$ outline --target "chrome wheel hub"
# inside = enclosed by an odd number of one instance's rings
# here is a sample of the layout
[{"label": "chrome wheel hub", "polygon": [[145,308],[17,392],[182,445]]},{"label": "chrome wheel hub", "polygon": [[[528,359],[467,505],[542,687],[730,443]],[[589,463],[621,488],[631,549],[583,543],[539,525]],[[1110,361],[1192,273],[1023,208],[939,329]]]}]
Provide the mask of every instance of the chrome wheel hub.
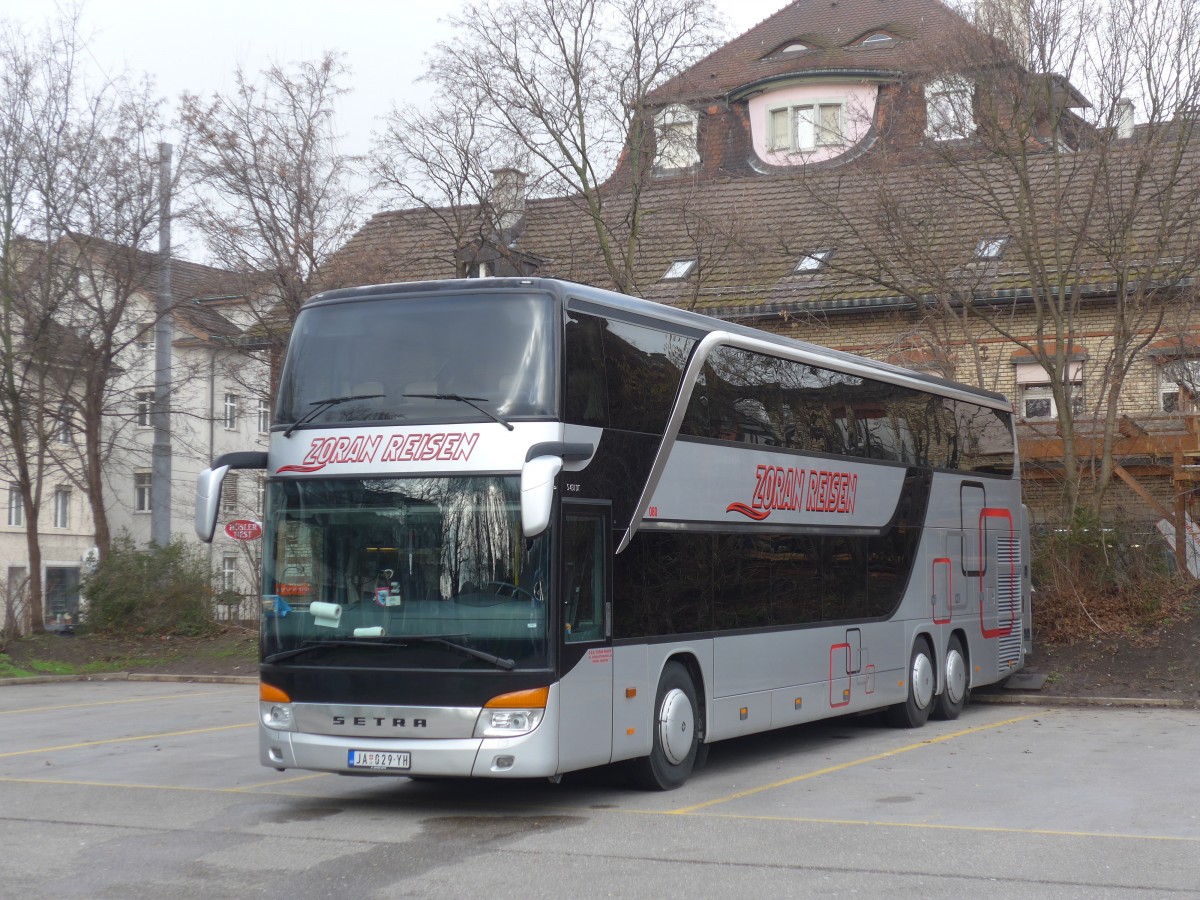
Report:
[{"label": "chrome wheel hub", "polygon": [[695,722],[691,703],[685,692],[675,687],[664,696],[661,706],[658,725],[660,742],[665,756],[672,765],[679,765],[686,759],[692,747]]}]

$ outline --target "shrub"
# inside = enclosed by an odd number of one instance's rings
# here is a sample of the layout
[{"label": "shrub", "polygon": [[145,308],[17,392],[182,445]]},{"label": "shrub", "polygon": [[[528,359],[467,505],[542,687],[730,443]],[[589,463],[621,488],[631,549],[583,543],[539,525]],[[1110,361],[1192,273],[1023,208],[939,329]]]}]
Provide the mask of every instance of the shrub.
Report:
[{"label": "shrub", "polygon": [[1033,617],[1039,640],[1049,643],[1069,643],[1099,634],[1113,635],[1123,633],[1151,641],[1155,628],[1185,616],[1198,585],[1186,572],[1179,574],[1163,540],[1151,529],[1139,529],[1123,523],[1102,521],[1087,513],[1080,513],[1070,523],[1034,534],[1032,579],[1035,592]]},{"label": "shrub", "polygon": [[87,600],[82,622],[87,629],[99,633],[122,635],[134,634],[195,636],[211,633],[217,629],[211,606],[213,573],[203,552],[176,540],[166,546],[151,545],[148,549],[137,548],[128,535],[121,535],[113,543],[106,557],[94,573],[84,579],[81,589]]}]

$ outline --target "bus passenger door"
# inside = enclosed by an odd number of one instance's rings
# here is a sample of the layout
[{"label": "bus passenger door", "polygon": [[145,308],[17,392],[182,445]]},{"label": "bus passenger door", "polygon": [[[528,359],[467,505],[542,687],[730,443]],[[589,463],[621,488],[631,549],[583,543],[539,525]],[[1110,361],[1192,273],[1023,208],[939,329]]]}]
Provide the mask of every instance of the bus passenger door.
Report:
[{"label": "bus passenger door", "polygon": [[612,749],[613,663],[610,587],[611,528],[608,504],[562,503],[562,512],[559,620],[560,644],[559,722],[560,771],[610,762]]}]

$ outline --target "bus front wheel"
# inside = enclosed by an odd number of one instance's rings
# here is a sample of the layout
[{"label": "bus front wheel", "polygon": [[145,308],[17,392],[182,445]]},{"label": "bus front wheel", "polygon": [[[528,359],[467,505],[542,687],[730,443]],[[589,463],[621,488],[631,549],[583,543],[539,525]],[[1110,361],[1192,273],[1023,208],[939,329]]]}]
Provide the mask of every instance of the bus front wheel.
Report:
[{"label": "bus front wheel", "polygon": [[652,750],[649,756],[635,760],[633,764],[634,778],[639,787],[648,790],[671,790],[683,784],[691,774],[696,764],[699,744],[699,730],[697,726],[697,704],[695,687],[686,667],[672,660],[663,669],[655,699],[652,727]]},{"label": "bus front wheel", "polygon": [[894,727],[905,728],[915,728],[923,726],[928,719],[934,703],[934,692],[936,688],[936,671],[929,646],[924,638],[918,638],[914,644],[908,669],[908,684],[906,701],[890,707],[885,711],[885,717],[888,724]]}]

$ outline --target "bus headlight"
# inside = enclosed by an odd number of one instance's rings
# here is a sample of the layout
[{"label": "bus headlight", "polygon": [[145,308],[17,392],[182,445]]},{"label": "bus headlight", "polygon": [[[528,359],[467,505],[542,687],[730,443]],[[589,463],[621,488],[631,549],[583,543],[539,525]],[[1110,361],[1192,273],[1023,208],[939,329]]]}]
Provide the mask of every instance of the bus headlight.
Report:
[{"label": "bus headlight", "polygon": [[483,709],[480,714],[475,730],[475,738],[513,737],[529,733],[537,727],[544,715],[544,709]]},{"label": "bus headlight", "polygon": [[292,731],[296,730],[291,704],[284,703],[260,702],[260,713],[261,721],[267,728],[278,731]]},{"label": "bus headlight", "polygon": [[549,691],[548,686],[498,695],[486,703],[477,720],[474,736],[478,738],[513,737],[529,733],[539,725],[544,715]]}]

